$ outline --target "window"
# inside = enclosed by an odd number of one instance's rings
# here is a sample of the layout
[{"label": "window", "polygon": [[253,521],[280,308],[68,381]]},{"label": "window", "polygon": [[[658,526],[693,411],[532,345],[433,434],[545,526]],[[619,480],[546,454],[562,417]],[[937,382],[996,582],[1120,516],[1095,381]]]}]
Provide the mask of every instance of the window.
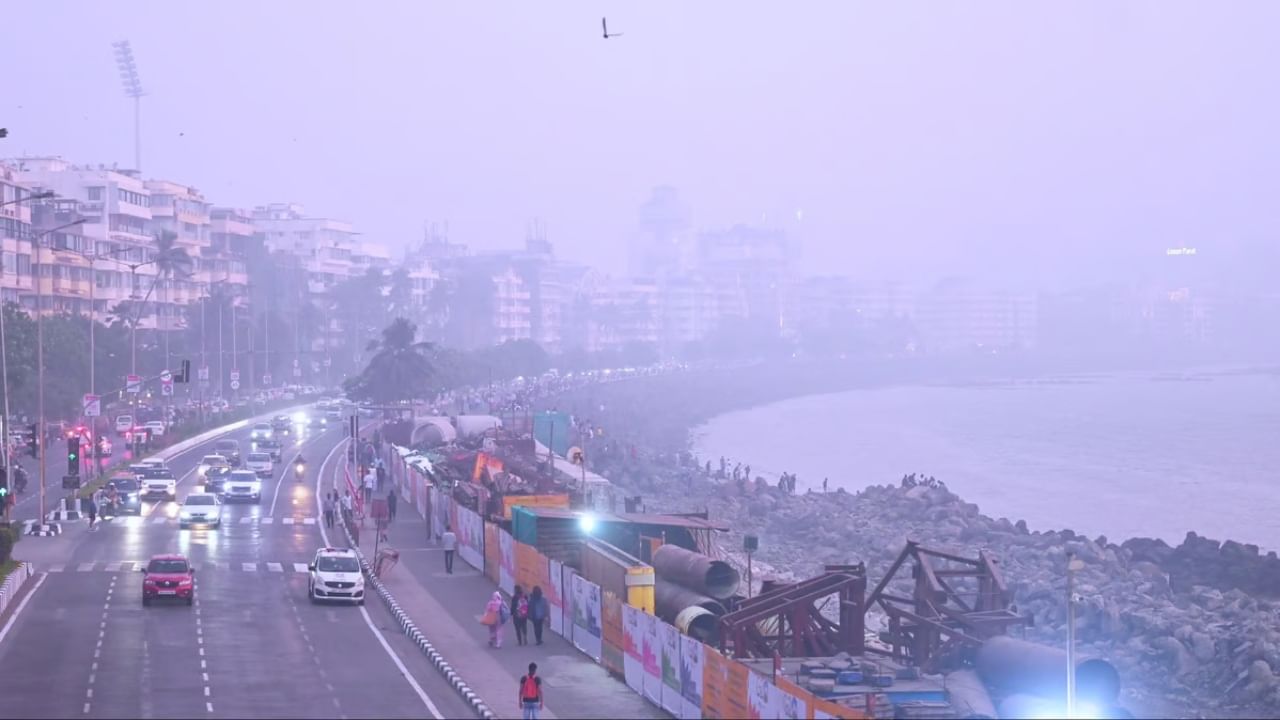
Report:
[{"label": "window", "polygon": [[18,254],[16,265],[18,275],[31,275],[31,255],[27,254]]},{"label": "window", "polygon": [[149,564],[148,571],[153,573],[172,574],[186,573],[188,569],[186,561],[181,559],[154,559]]},{"label": "window", "polygon": [[316,564],[317,571],[322,572],[332,572],[355,573],[360,572],[360,567],[358,562],[355,558],[347,556],[340,557],[336,556],[325,556],[319,558]]},{"label": "window", "polygon": [[99,201],[103,200],[104,194],[104,187],[89,187],[87,190],[87,196],[89,201]]}]

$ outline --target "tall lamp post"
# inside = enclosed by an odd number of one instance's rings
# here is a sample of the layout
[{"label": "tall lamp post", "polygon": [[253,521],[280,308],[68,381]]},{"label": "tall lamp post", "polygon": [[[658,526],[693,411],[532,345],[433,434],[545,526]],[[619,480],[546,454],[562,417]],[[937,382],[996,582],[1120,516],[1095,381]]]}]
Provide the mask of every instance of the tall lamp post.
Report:
[{"label": "tall lamp post", "polygon": [[1076,600],[1074,590],[1074,581],[1075,573],[1084,569],[1084,562],[1073,553],[1068,553],[1066,573],[1067,583],[1067,629],[1068,633],[1067,646],[1067,677],[1066,714],[1068,718],[1076,718],[1076,699],[1075,612]]},{"label": "tall lamp post", "polygon": [[140,126],[141,98],[146,94],[141,84],[136,63],[129,40],[124,40],[112,43],[125,97],[133,98],[135,115],[135,165],[134,170],[141,172],[141,131]]},{"label": "tall lamp post", "polygon": [[[39,521],[42,522],[46,515],[46,474],[47,438],[44,393],[45,385],[44,345],[43,340],[43,320],[44,314],[41,276],[37,272],[35,281],[36,291],[38,402],[38,439]],[[49,235],[87,222],[87,218],[81,218],[43,231],[34,235],[32,243],[37,260],[41,259],[42,242]]]}]

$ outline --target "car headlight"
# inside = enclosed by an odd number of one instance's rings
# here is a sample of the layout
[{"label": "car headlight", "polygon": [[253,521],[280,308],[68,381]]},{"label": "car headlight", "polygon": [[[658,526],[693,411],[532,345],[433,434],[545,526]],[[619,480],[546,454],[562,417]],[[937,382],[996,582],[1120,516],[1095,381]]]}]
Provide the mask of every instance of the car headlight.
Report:
[{"label": "car headlight", "polygon": [[191,515],[189,511],[187,510],[182,510],[180,514],[181,518],[185,519],[189,519]]}]

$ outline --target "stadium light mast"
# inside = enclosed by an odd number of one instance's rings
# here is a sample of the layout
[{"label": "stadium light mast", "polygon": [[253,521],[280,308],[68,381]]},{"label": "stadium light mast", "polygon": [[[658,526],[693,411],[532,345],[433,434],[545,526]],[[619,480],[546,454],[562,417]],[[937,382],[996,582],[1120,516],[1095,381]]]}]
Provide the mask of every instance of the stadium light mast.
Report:
[{"label": "stadium light mast", "polygon": [[137,66],[130,43],[127,39],[112,43],[125,96],[133,99],[135,115],[135,160],[134,169],[141,172],[141,127],[140,123],[141,105],[141,97],[145,95],[138,73]]}]

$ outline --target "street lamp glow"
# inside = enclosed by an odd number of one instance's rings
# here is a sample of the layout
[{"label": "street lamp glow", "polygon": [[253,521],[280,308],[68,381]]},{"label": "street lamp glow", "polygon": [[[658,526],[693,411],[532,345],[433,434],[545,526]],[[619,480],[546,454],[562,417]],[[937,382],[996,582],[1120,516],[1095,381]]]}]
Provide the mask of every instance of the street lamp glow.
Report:
[{"label": "street lamp glow", "polygon": [[582,531],[586,534],[592,534],[596,527],[597,522],[595,516],[589,512],[580,517],[579,524]]}]

